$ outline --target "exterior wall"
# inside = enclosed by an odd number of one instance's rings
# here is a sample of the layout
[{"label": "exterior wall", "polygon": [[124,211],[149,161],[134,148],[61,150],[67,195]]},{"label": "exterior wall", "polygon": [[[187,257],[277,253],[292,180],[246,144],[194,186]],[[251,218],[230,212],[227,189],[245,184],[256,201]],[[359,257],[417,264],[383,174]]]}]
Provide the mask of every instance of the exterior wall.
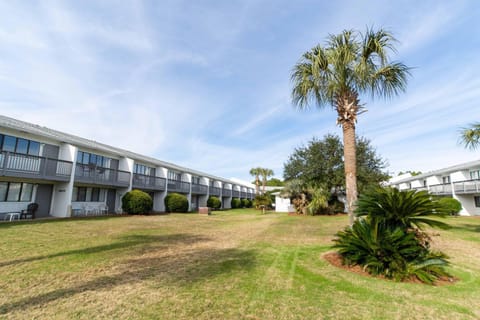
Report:
[{"label": "exterior wall", "polygon": [[480,196],[480,194],[476,194],[478,195],[456,195],[456,199],[460,201],[462,205],[462,209],[460,213],[459,214],[463,216],[467,216],[480,215],[480,208],[475,207],[474,196]]},{"label": "exterior wall", "polygon": [[191,185],[192,179],[192,175],[187,173],[182,173],[182,181],[191,183],[190,184],[190,192],[186,195],[189,203],[189,206],[188,211],[192,211],[193,210],[192,201]]},{"label": "exterior wall", "polygon": [[134,167],[134,160],[124,157],[123,158],[119,160],[118,167],[119,170],[122,170],[127,171],[131,173],[129,186],[125,188],[118,188],[116,193],[115,206],[115,212],[123,210],[122,209],[122,197],[128,192],[132,190],[133,169]]},{"label": "exterior wall", "polygon": [[[207,194],[205,195],[198,195],[198,200],[199,198],[198,205],[200,207],[205,207],[207,206],[207,202],[209,195],[209,191],[207,188]],[[207,185],[208,187],[209,183],[209,179],[205,177],[201,177],[200,180],[200,184]]]},{"label": "exterior wall", "polygon": [[291,203],[289,198],[285,198],[281,197],[278,195],[276,195],[275,198],[275,211],[278,212],[287,212],[289,211],[288,208],[289,207]]},{"label": "exterior wall", "polygon": [[[159,212],[164,212],[166,211],[164,201],[168,191],[168,183],[166,183],[165,187],[165,191],[157,191],[154,193],[153,204],[153,210]],[[156,168],[155,172],[157,177],[161,177],[167,179],[167,177],[168,169],[167,169],[163,167],[156,167]]]},{"label": "exterior wall", "polygon": [[[54,185],[52,197],[52,203],[50,209],[50,215],[57,217],[71,217],[72,208],[71,204],[72,200],[72,195],[74,183],[75,169],[75,165],[72,165],[72,171],[70,181],[65,183],[58,183]],[[62,160],[72,161],[74,164],[76,163],[77,151],[79,149],[72,145],[68,144],[62,144],[59,149],[59,154],[58,158]]]}]

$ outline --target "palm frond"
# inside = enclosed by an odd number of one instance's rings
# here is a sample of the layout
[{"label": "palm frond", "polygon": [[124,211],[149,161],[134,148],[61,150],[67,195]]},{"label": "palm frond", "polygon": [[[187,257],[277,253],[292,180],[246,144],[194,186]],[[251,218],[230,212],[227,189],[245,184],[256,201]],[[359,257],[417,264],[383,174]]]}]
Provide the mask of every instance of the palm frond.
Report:
[{"label": "palm frond", "polygon": [[464,145],[467,148],[472,150],[476,150],[480,145],[480,122],[476,122],[478,123],[473,123],[468,126],[470,127],[463,128],[461,129],[460,134],[459,143]]}]

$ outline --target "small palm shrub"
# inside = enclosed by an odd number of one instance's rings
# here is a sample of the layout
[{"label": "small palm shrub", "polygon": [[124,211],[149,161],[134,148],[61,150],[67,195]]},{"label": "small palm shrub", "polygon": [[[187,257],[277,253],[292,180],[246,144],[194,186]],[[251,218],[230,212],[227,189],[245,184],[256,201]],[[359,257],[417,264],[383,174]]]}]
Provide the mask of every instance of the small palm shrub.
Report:
[{"label": "small palm shrub", "polygon": [[214,196],[209,196],[208,200],[207,201],[207,206],[214,209],[219,209],[221,206],[221,201],[218,197]]},{"label": "small palm shrub", "polygon": [[445,197],[446,198],[441,198],[439,199],[439,203],[443,206],[448,213],[448,214],[453,215],[458,215],[458,213],[462,210],[462,206],[460,202],[457,199]]},{"label": "small palm shrub", "polygon": [[133,190],[126,193],[122,198],[122,207],[123,211],[129,214],[144,214],[148,213],[152,210],[153,206],[153,201],[151,197],[146,193],[140,190]]},{"label": "small palm shrub", "polygon": [[187,198],[185,195],[177,193],[171,193],[166,196],[164,200],[165,207],[167,212],[186,212],[188,211],[189,203]]},{"label": "small palm shrub", "polygon": [[232,198],[231,203],[231,207],[232,209],[241,208],[242,204],[240,199],[238,198]]},{"label": "small palm shrub", "polygon": [[260,195],[256,195],[256,196],[253,203],[256,208],[258,208],[262,206],[265,206],[266,208],[271,207],[272,203],[272,201],[271,197],[267,194],[258,194]]},{"label": "small palm shrub", "polygon": [[431,218],[445,216],[445,210],[437,200],[432,198],[427,192],[402,191],[392,188],[380,188],[366,193],[359,198],[356,214],[359,218],[354,222],[353,226],[337,233],[334,246],[342,257],[344,263],[350,265],[360,265],[371,274],[380,275],[397,280],[415,278],[423,282],[431,284],[440,277],[449,276],[444,267],[448,265],[447,257],[443,253],[430,251],[429,236],[421,229],[426,226],[446,228],[446,224]]}]

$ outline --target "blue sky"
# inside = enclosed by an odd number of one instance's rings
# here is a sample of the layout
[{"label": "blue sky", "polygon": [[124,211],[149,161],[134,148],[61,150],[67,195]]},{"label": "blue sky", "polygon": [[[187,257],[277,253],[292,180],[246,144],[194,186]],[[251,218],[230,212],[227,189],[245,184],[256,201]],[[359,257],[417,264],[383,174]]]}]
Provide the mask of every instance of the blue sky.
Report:
[{"label": "blue sky", "polygon": [[380,155],[388,160],[390,173],[406,170],[426,171],[480,158],[480,153],[466,150],[457,144],[459,129],[473,121],[480,121],[480,5],[479,1],[388,1],[325,1],[170,1],[4,1],[0,3],[0,113],[6,115],[224,177],[251,180],[248,169],[258,166],[272,168],[281,179],[283,164],[295,148],[327,133],[342,133],[335,123],[336,115],[330,108],[299,113],[292,107],[290,74],[293,67],[303,53],[319,43],[323,44],[328,34],[348,29],[365,30],[366,26],[382,27],[391,31],[399,41],[394,59],[414,67],[406,93],[388,101],[360,98],[369,111],[358,118],[357,133],[370,139]]}]

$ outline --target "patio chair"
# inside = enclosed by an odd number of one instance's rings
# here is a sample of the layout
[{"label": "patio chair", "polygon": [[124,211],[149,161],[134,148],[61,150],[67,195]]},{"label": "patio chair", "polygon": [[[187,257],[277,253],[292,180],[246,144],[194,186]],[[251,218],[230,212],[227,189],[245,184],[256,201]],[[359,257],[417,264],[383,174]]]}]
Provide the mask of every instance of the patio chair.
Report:
[{"label": "patio chair", "polygon": [[36,203],[30,203],[27,207],[27,209],[26,210],[22,210],[20,215],[20,219],[26,219],[28,218],[35,219],[35,213],[38,209],[38,204]]}]

